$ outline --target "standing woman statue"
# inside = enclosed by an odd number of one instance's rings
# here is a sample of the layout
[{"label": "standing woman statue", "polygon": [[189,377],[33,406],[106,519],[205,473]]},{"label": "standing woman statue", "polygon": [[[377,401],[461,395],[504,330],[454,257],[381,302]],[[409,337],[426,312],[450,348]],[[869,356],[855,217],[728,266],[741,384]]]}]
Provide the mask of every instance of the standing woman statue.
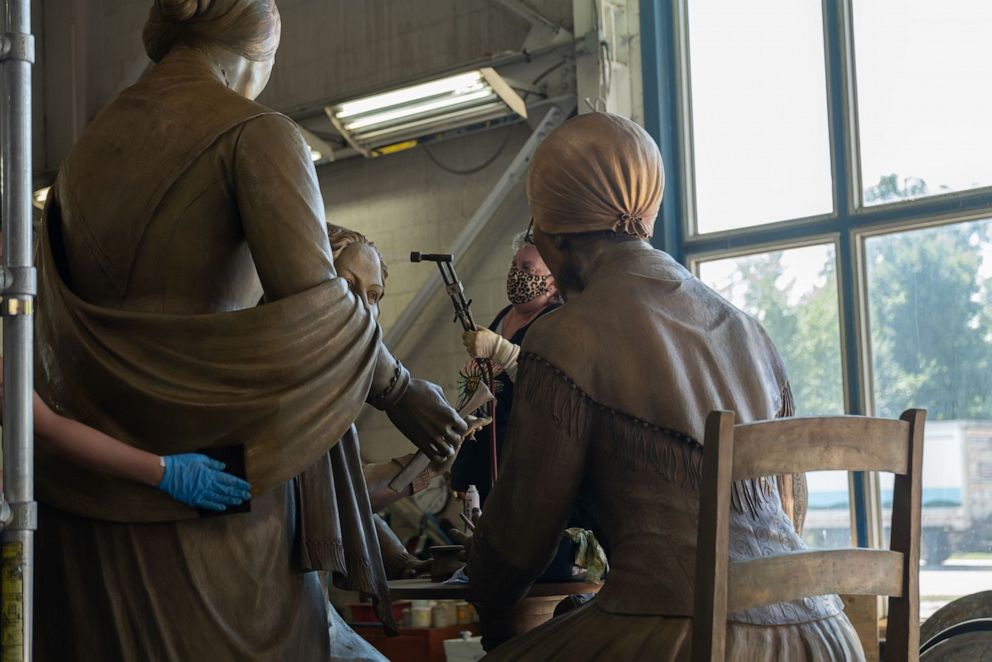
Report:
[{"label": "standing woman statue", "polygon": [[223,454],[230,469],[241,462],[252,489],[251,511],[208,518],[153,487],[80,466],[39,447],[37,455],[38,498],[36,652],[38,660],[324,660],[330,656],[325,605],[315,570],[330,571],[340,585],[374,595],[385,615],[386,583],[356,442],[345,435],[365,401],[385,411],[397,427],[434,460],[444,462],[466,428],[435,385],[411,377],[383,346],[376,320],[335,271],[325,228],[324,209],[307,147],[293,121],[253,102],[268,81],[281,32],[275,0],[157,0],[144,27],[145,48],[155,66],[99,113],[63,163],[44,213],[39,256],[37,391],[54,411],[157,456],[193,452]]}]

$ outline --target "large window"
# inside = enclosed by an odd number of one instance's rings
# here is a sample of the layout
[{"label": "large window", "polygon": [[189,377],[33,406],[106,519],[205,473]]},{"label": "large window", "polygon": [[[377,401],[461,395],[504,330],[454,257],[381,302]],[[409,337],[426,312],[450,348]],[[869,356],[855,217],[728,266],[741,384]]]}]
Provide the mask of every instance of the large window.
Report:
[{"label": "large window", "polygon": [[696,229],[702,233],[745,227],[767,222],[830,213],[832,200],[821,11],[814,4],[785,0],[761,0],[745,3],[729,3],[723,0],[692,0],[688,5],[692,113],[691,117]]},{"label": "large window", "polygon": [[[646,123],[664,150],[667,184],[658,244],[691,267],[702,280],[763,323],[784,357],[800,415],[851,413],[894,417],[910,406],[928,409],[924,464],[922,601],[924,616],[957,595],[992,589],[992,219],[992,123],[987,116],[992,103],[992,4],[985,0],[756,0],[658,0],[643,7]],[[887,545],[892,477],[826,472],[810,476],[810,507],[805,535],[809,546]]]},{"label": "large window", "polygon": [[[844,395],[842,381],[840,330],[835,247],[833,242],[701,261],[697,265],[699,278],[741,309],[759,319],[779,350],[790,376],[799,377],[791,382],[797,415],[835,414],[844,411]],[[804,534],[808,545],[816,548],[848,546],[851,536],[851,524],[847,474],[843,472],[816,472],[808,475],[809,506]]]},{"label": "large window", "polygon": [[992,151],[992,124],[989,120],[989,109],[992,104],[992,3],[985,0],[856,0],[853,4],[854,43],[857,54],[857,100],[862,181],[866,205],[888,202],[895,186],[911,197],[922,197],[992,185],[989,155]]}]

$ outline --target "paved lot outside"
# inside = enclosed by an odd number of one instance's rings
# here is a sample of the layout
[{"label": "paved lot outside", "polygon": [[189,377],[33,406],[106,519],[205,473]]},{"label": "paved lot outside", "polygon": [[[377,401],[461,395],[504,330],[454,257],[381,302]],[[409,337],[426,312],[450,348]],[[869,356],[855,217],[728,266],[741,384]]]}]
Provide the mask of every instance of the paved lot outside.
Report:
[{"label": "paved lot outside", "polygon": [[952,599],[968,594],[992,589],[992,559],[952,559],[945,561],[940,567],[921,566],[920,575],[921,616],[925,618]]}]

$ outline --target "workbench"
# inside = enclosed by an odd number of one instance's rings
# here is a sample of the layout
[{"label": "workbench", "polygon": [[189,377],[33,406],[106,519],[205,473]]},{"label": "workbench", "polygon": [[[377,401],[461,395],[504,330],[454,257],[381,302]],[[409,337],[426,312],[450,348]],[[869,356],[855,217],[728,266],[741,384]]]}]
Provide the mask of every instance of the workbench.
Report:
[{"label": "workbench", "polygon": [[597,593],[602,585],[598,583],[538,583],[533,585],[523,599],[516,603],[510,604],[477,602],[470,600],[471,588],[470,584],[449,584],[432,582],[428,579],[408,579],[389,581],[390,598],[394,600],[464,600],[472,602],[479,615],[479,627],[484,648],[487,652],[507,640],[537,627],[551,619],[558,602],[570,595]]}]

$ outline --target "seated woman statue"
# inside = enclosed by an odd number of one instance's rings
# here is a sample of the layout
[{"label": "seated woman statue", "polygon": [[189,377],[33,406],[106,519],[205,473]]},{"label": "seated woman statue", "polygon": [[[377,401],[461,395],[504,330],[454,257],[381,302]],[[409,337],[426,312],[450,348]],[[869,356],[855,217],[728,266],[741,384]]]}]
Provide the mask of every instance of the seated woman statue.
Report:
[{"label": "seated woman statue", "polygon": [[[565,305],[534,323],[522,345],[513,410],[500,475],[470,545],[467,570],[477,603],[511,603],[521,598],[555,553],[560,533],[576,502],[597,522],[612,568],[601,591],[590,603],[495,648],[487,660],[689,660],[704,420],[712,409],[734,409],[742,422],[793,414],[789,384],[779,354],[759,324],[702,284],[672,258],[648,244],[664,190],[659,149],[644,130],[625,118],[596,112],[573,119],[554,131],[537,150],[530,166],[528,191],[536,244],[565,299]],[[732,613],[727,632],[727,660],[829,661],[865,659],[861,646],[837,596],[828,595]],[[774,478],[737,483],[731,519],[730,556],[737,560],[800,549],[804,546],[784,508]]]}]

